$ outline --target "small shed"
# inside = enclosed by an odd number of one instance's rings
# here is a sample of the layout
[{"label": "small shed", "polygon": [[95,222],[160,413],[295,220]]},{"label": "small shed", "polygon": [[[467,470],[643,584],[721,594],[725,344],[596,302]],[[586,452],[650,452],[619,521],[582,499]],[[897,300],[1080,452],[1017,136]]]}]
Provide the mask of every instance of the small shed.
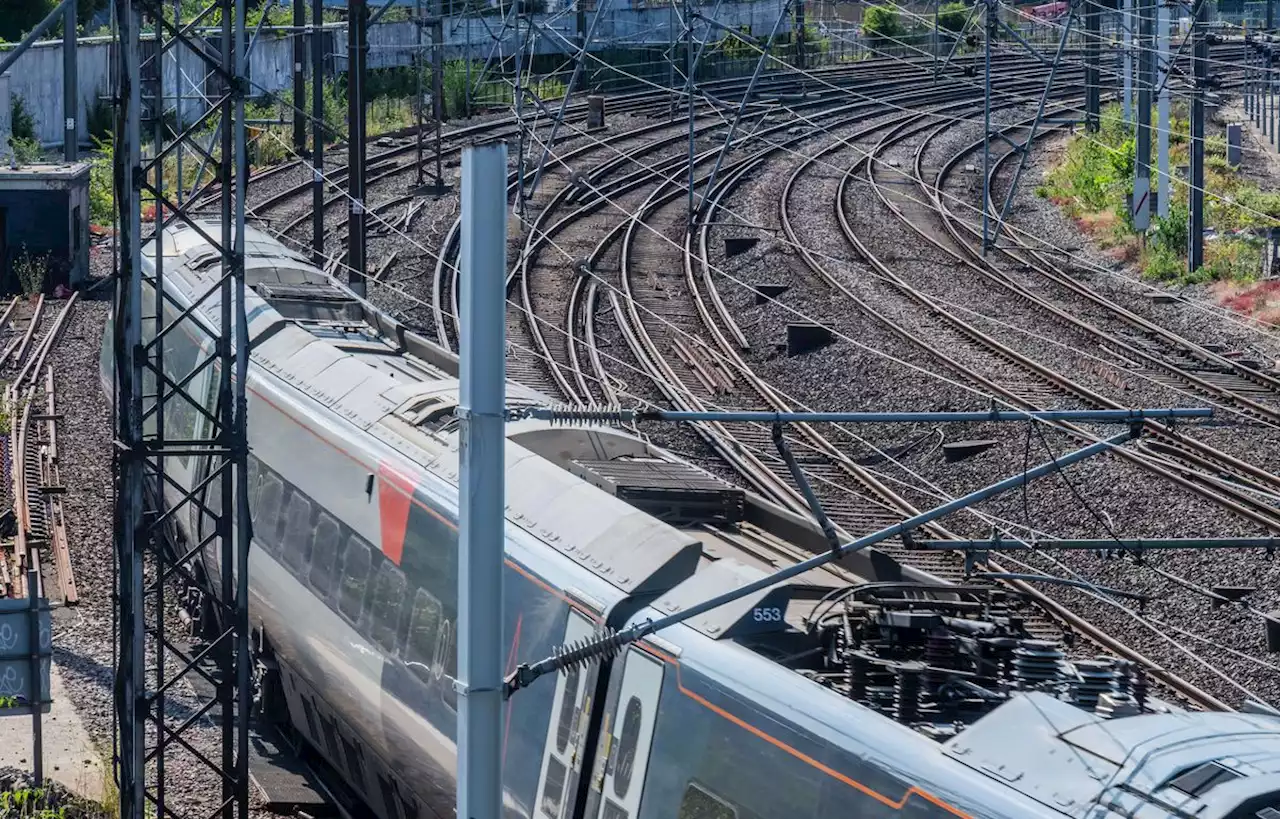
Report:
[{"label": "small shed", "polygon": [[87,279],[89,270],[89,163],[27,165],[15,169],[6,164],[0,167],[0,290],[14,292],[23,287],[17,276],[16,264],[23,255],[39,256],[48,255],[50,267],[42,288],[46,291],[61,283],[76,289]]}]

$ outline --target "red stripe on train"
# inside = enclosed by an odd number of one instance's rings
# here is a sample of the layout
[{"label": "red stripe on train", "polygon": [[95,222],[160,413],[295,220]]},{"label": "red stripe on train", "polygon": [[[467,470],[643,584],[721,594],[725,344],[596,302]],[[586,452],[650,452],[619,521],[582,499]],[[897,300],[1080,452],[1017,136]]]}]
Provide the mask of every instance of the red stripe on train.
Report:
[{"label": "red stripe on train", "polygon": [[385,555],[397,565],[401,564],[409,513],[413,495],[414,482],[408,477],[386,464],[379,464],[379,506],[381,537],[381,548]]}]

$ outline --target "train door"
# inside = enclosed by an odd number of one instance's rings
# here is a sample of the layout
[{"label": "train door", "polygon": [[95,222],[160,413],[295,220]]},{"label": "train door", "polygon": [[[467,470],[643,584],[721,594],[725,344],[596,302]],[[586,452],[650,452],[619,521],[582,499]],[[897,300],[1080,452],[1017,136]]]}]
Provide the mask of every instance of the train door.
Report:
[{"label": "train door", "polygon": [[[536,802],[538,819],[561,819],[571,813],[571,804],[581,773],[582,757],[581,746],[586,734],[585,722],[590,712],[588,700],[591,680],[585,669],[574,669],[568,673],[556,676],[556,687],[539,778]],[[576,610],[570,609],[563,645],[593,636],[594,624]]]},{"label": "train door", "polygon": [[634,819],[638,816],[655,725],[664,669],[662,662],[634,647],[626,653],[614,712],[609,716],[605,767],[601,788],[600,807],[596,819]]}]

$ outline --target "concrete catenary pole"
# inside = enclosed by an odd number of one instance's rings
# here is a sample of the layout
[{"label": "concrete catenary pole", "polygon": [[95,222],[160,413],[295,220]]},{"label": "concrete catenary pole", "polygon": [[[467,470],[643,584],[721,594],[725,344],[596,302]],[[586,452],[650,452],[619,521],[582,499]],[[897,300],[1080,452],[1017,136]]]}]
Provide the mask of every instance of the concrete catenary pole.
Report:
[{"label": "concrete catenary pole", "polygon": [[506,192],[507,150],[503,143],[466,147],[462,164],[460,398],[457,412],[460,419],[459,611],[458,626],[458,773],[457,816],[461,819],[500,819],[502,804],[501,764],[503,680],[503,589],[504,535],[505,354]]},{"label": "concrete catenary pole", "polygon": [[367,220],[365,205],[366,114],[365,101],[366,60],[368,47],[367,34],[368,8],[365,0],[349,0],[348,41],[348,109],[349,126],[348,153],[349,203],[347,264],[350,288],[362,298],[366,293],[366,230]]},{"label": "concrete catenary pole", "polygon": [[1133,79],[1134,61],[1133,56],[1134,34],[1134,10],[1135,0],[1123,0],[1122,20],[1123,32],[1123,71],[1124,77],[1123,116],[1126,123],[1132,123],[1133,104]]},{"label": "concrete catenary pole", "polygon": [[1208,16],[1208,0],[1196,0],[1192,22],[1193,32],[1192,66],[1194,81],[1191,109],[1190,181],[1189,200],[1188,270],[1193,273],[1203,265],[1203,208],[1205,121],[1205,97],[1208,74],[1208,45],[1207,38]]},{"label": "concrete catenary pole", "polygon": [[64,20],[63,56],[64,140],[64,158],[67,163],[78,161],[78,82],[77,59],[77,2],[71,2],[66,4]]},{"label": "concrete catenary pole", "polygon": [[[312,110],[313,212],[312,262],[322,268],[325,264],[324,197],[325,193],[324,172],[325,119],[324,100],[324,65],[325,35],[323,29],[323,0],[312,0],[311,56],[312,68]],[[305,103],[296,99],[295,106],[302,107]],[[294,0],[300,3],[304,0]]]},{"label": "concrete catenary pole", "polygon": [[1153,79],[1153,62],[1152,24],[1155,11],[1155,0],[1136,0],[1136,19],[1131,22],[1131,28],[1135,28],[1135,40],[1137,48],[1136,139],[1135,174],[1131,212],[1134,228],[1139,231],[1144,231],[1150,226],[1151,156],[1151,118]]},{"label": "concrete catenary pole", "polygon": [[1100,126],[1100,102],[1101,98],[1099,61],[1101,48],[1101,11],[1099,3],[1087,3],[1085,13],[1085,68],[1086,102],[1085,125],[1086,131],[1096,133]]},{"label": "concrete catenary pole", "polygon": [[1169,79],[1170,67],[1170,18],[1174,11],[1165,0],[1161,0],[1158,4],[1157,56],[1158,62],[1157,77],[1160,90],[1158,96],[1157,171],[1157,211],[1160,218],[1168,218],[1170,211],[1170,202],[1169,153],[1171,128]]},{"label": "concrete catenary pole", "polygon": [[305,79],[306,43],[305,39],[306,9],[305,0],[292,0],[293,83],[293,106],[291,114],[292,124],[292,142],[294,153],[303,157],[306,153]]}]

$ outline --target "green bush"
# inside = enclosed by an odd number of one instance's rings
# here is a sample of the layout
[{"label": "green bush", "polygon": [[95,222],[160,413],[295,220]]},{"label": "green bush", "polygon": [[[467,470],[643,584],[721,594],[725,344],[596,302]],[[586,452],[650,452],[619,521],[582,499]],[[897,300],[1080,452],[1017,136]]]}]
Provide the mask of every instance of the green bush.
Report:
[{"label": "green bush", "polygon": [[14,93],[11,97],[11,136],[16,139],[25,139],[34,141],[36,137],[34,117],[27,107],[24,98]]},{"label": "green bush", "polygon": [[91,224],[106,226],[113,224],[115,207],[113,178],[114,168],[114,156],[113,143],[110,133],[103,139],[93,138],[97,153],[91,160],[89,193],[90,201],[90,216]]},{"label": "green bush", "polygon": [[938,11],[938,24],[941,29],[956,33],[961,32],[970,17],[970,5],[959,1],[942,4]]},{"label": "green bush", "polygon": [[899,15],[895,9],[884,6],[870,6],[864,11],[862,25],[864,34],[875,39],[895,39],[900,37],[905,31]]}]

